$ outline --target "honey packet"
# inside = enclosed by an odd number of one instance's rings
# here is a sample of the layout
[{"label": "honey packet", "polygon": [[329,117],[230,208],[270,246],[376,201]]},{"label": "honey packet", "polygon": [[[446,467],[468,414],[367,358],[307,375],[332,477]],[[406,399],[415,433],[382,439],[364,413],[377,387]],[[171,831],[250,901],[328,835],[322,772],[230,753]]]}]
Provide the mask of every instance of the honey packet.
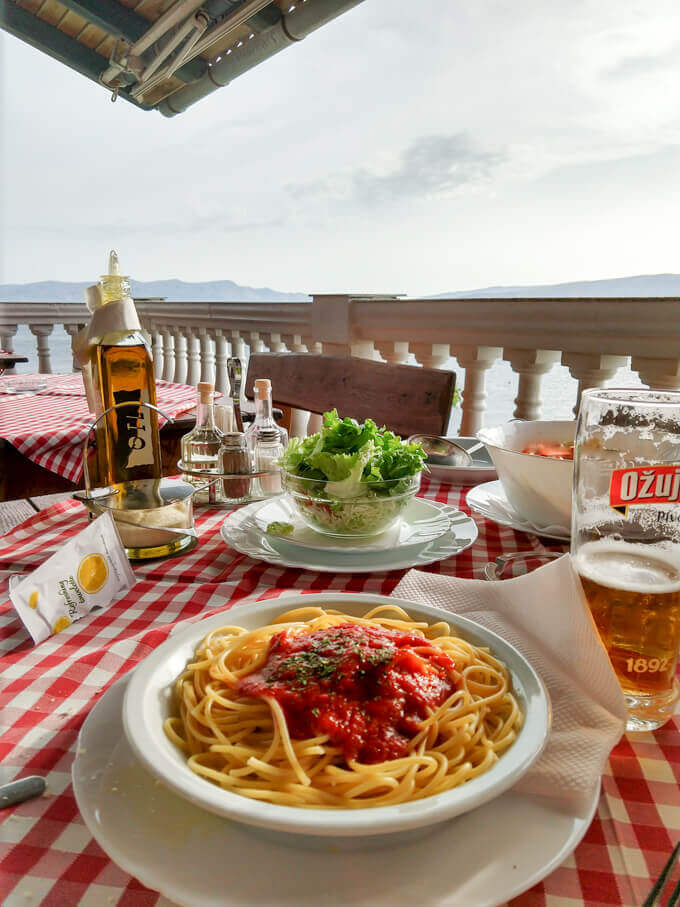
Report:
[{"label": "honey packet", "polygon": [[112,515],[107,512],[92,522],[29,575],[23,578],[12,577],[10,581],[10,598],[19,617],[36,644],[62,631],[97,607],[105,607],[135,584],[136,580],[121,542]]}]

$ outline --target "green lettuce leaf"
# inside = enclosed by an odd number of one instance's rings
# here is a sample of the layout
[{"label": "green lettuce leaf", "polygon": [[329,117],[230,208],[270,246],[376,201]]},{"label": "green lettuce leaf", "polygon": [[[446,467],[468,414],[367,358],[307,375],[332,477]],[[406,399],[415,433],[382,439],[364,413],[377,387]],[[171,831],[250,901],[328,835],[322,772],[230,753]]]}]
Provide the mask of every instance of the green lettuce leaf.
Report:
[{"label": "green lettuce leaf", "polygon": [[386,495],[400,493],[402,485],[398,480],[409,479],[425,467],[425,456],[420,444],[404,444],[398,436],[384,428],[379,428],[373,420],[367,418],[362,424],[349,417],[340,418],[336,409],[324,414],[322,431],[301,440],[293,437],[281,459],[281,465],[288,473],[305,478],[327,480],[326,490],[329,496],[342,499],[356,497],[360,494],[360,484],[368,485],[375,494]]}]

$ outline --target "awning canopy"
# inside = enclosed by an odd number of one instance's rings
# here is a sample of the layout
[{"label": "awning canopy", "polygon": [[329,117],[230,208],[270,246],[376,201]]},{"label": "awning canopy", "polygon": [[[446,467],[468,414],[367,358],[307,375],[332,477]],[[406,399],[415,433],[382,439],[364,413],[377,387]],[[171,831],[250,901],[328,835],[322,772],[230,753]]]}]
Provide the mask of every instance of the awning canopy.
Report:
[{"label": "awning canopy", "polygon": [[188,0],[0,0],[0,27],[101,84],[113,94],[146,109],[157,109],[166,116],[174,116],[216,89],[230,83],[234,78],[325,24],[363,0]]}]

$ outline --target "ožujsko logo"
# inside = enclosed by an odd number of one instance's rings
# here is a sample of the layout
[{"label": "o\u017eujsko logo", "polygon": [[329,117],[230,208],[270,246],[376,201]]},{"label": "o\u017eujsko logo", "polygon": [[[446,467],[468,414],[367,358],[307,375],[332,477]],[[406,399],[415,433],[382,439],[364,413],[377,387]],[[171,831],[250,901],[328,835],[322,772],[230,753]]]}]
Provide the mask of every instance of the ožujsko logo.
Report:
[{"label": "o\u017eujsko logo", "polygon": [[625,516],[629,506],[644,504],[661,504],[678,503],[680,496],[680,464],[674,465],[652,466],[614,470],[611,475],[609,495],[610,506]]}]

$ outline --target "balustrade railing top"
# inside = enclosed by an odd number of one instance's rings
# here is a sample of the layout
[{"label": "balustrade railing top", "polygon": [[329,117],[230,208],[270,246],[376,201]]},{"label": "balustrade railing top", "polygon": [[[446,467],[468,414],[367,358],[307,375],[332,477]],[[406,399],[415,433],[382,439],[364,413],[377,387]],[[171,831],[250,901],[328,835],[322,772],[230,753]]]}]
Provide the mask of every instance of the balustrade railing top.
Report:
[{"label": "balustrade railing top", "polygon": [[[399,299],[390,296],[314,295],[312,302],[290,303],[172,303],[161,300],[136,300],[142,325],[151,339],[157,374],[165,379],[195,384],[200,380],[214,380],[219,391],[227,392],[226,361],[230,354],[245,358],[250,351],[304,351],[381,358],[391,363],[414,362],[427,367],[445,367],[453,357],[465,371],[461,433],[472,434],[481,426],[486,403],[485,372],[502,357],[519,377],[514,417],[539,418],[541,378],[560,361],[578,381],[578,397],[585,387],[600,386],[612,378],[619,368],[628,364],[648,386],[680,390],[680,298],[507,299]],[[40,371],[50,372],[49,337],[53,324],[62,323],[69,334],[75,334],[89,316],[83,303],[0,303],[0,346],[10,350],[18,324],[27,324],[36,338]]]}]

